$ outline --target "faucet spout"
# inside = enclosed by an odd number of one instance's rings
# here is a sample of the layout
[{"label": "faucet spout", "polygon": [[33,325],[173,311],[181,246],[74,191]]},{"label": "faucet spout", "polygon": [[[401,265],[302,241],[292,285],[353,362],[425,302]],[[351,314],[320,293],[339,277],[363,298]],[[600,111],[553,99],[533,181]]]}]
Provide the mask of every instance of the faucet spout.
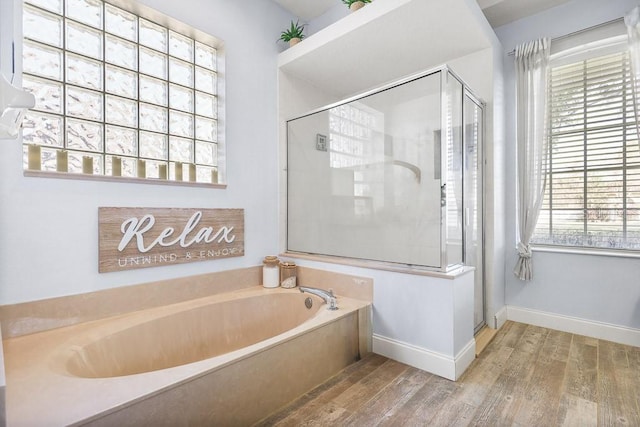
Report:
[{"label": "faucet spout", "polygon": [[337,310],[338,308],[337,303],[337,299],[333,293],[331,289],[328,291],[321,289],[317,288],[300,286],[299,289],[301,293],[306,292],[317,296],[323,299],[328,306],[327,309],[330,310]]}]

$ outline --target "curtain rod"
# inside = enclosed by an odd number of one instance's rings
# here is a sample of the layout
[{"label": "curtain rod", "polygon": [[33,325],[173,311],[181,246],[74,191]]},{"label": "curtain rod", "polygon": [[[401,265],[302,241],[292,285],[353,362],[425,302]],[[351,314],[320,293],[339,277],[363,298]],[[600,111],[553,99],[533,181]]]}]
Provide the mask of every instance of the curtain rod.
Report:
[{"label": "curtain rod", "polygon": [[[552,42],[560,40],[580,34],[589,31],[602,27],[624,20],[624,17],[621,17],[605,22],[589,27],[585,28],[551,39]],[[506,54],[509,56],[515,56],[515,48]]]}]

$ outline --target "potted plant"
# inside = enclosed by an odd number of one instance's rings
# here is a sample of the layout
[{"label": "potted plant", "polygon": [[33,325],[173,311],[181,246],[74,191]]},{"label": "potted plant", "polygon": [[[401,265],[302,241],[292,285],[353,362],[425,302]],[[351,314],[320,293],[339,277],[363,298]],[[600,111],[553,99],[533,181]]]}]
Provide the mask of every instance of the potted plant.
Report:
[{"label": "potted plant", "polygon": [[371,3],[372,0],[342,0],[342,2],[348,6],[351,11],[355,11],[365,6],[366,3]]},{"label": "potted plant", "polygon": [[295,24],[291,20],[291,26],[286,30],[281,33],[279,41],[280,40],[288,42],[290,47],[300,42],[305,36],[303,32],[305,24],[302,25],[301,26],[297,20]]}]

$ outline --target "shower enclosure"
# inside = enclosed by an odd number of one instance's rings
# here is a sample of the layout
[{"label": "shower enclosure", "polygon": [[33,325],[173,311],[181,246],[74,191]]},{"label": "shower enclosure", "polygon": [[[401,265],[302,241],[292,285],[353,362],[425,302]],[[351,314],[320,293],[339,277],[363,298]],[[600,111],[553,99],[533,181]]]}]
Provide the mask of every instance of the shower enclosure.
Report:
[{"label": "shower enclosure", "polygon": [[465,264],[478,268],[482,277],[482,176],[481,169],[482,105],[459,78],[445,66],[403,80],[287,121],[287,251],[355,259],[388,265],[403,265],[446,273]]}]

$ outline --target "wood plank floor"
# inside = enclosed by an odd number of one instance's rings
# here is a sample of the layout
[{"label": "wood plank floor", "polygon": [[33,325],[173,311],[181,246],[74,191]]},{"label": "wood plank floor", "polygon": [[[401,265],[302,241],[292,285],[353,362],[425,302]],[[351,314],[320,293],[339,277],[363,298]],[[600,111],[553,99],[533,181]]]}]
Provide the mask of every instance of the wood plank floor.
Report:
[{"label": "wood plank floor", "polygon": [[371,355],[352,365],[277,413],[260,422],[258,426],[537,426],[640,426],[640,348],[633,347],[508,321],[486,349],[473,363],[458,382],[453,382],[377,355]]}]

